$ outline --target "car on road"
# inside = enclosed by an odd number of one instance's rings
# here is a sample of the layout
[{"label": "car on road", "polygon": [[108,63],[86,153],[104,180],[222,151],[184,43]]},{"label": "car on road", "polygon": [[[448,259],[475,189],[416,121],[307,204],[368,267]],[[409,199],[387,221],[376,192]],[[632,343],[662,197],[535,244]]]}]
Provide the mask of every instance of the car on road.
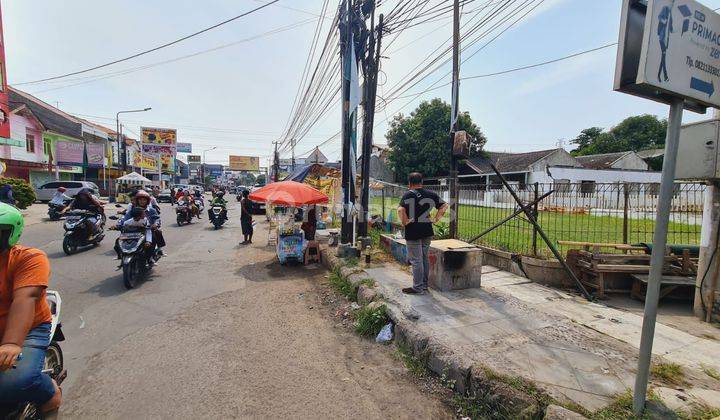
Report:
[{"label": "car on road", "polygon": [[67,188],[65,194],[73,198],[82,188],[89,188],[95,196],[99,197],[99,188],[95,183],[87,181],[55,181],[44,184],[35,189],[37,200],[44,202],[50,201],[59,187]]},{"label": "car on road", "polygon": [[170,189],[162,189],[157,199],[158,202],[165,202],[170,203],[172,202]]}]

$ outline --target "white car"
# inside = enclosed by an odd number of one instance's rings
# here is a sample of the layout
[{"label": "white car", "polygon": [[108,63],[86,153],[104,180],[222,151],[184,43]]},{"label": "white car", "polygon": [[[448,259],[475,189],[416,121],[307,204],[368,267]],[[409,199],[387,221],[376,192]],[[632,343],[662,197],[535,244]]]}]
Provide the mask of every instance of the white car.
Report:
[{"label": "white car", "polygon": [[65,187],[66,191],[65,194],[73,198],[81,189],[86,188],[91,189],[94,196],[99,196],[99,188],[95,183],[86,181],[54,181],[45,184],[35,189],[37,200],[44,202],[50,201],[59,187]]}]

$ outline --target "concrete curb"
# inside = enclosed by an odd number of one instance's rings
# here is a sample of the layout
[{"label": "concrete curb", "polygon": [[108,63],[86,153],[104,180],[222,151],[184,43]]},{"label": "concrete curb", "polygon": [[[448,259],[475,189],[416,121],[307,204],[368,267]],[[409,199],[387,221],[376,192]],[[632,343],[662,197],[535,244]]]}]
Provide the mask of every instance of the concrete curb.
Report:
[{"label": "concrete curb", "polygon": [[[339,267],[342,275],[347,277],[353,285],[358,285],[358,300],[365,305],[372,301],[385,303],[388,316],[395,325],[395,339],[398,344],[408,350],[430,370],[448,383],[453,383],[455,392],[465,396],[476,396],[491,404],[496,404],[514,413],[513,418],[543,418],[546,408],[535,398],[490,374],[483,366],[477,366],[469,360],[464,360],[451,349],[442,344],[432,336],[421,330],[413,321],[412,314],[396,305],[385,300],[376,287],[372,288],[360,283],[364,279],[373,278],[362,269],[346,267],[335,254],[335,247],[321,250],[323,264],[329,271]],[[576,413],[578,417],[573,418],[585,418]]]}]

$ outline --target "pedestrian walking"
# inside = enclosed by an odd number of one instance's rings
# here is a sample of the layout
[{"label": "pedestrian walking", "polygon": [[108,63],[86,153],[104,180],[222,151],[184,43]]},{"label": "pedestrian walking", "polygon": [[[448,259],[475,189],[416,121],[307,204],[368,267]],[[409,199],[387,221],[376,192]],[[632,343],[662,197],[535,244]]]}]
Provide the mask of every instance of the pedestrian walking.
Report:
[{"label": "pedestrian walking", "polygon": [[253,224],[252,215],[250,210],[252,206],[249,197],[249,191],[244,189],[242,193],[243,197],[241,203],[241,227],[244,240],[240,243],[241,245],[252,244],[253,228]]},{"label": "pedestrian walking", "polygon": [[171,206],[174,206],[176,202],[176,190],[174,186],[170,189]]},{"label": "pedestrian walking", "polygon": [[[423,188],[423,178],[421,173],[414,172],[408,175],[409,192],[404,193],[397,211],[405,230],[405,236],[409,261],[412,267],[413,287],[403,288],[402,292],[408,294],[424,294],[428,291],[429,265],[429,249],[431,241],[434,235],[433,224],[439,222],[449,206],[434,192]],[[433,209],[437,210],[434,217],[430,217]]]},{"label": "pedestrian walking", "polygon": [[15,206],[16,204],[16,200],[14,199],[12,186],[11,185],[6,183],[1,187],[0,188],[0,202],[8,204]]}]

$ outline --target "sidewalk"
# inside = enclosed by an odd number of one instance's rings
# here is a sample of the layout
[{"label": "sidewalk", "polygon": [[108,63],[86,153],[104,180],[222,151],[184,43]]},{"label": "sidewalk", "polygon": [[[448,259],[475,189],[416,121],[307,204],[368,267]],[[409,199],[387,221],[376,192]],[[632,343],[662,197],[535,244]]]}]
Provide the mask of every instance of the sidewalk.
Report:
[{"label": "sidewalk", "polygon": [[[525,278],[487,266],[483,267],[482,288],[447,292],[432,291],[425,296],[406,295],[399,291],[412,283],[410,274],[395,264],[389,263],[364,270],[379,283],[379,293],[386,299],[390,315],[401,329],[408,326],[417,331],[416,340],[426,340],[428,348],[446,349],[463,369],[488,369],[507,377],[519,377],[533,382],[543,391],[558,401],[577,404],[592,412],[612,403],[614,397],[633,387],[641,322],[640,316],[594,303],[588,303],[579,297],[536,284]],[[654,349],[656,356],[684,366],[686,383],[680,392],[661,383],[654,383],[654,387],[661,387],[661,395],[676,399],[678,392],[691,395],[706,405],[720,406],[720,383],[702,372],[704,366],[720,371],[720,343],[694,336],[658,323]]]}]

